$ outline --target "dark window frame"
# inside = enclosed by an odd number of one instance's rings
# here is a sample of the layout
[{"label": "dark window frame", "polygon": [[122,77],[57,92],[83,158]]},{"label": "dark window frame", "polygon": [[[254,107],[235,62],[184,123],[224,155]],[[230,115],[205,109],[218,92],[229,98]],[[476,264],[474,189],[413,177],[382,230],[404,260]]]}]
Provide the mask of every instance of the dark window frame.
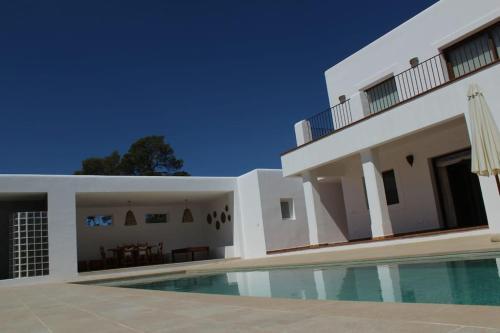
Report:
[{"label": "dark window frame", "polygon": [[500,21],[492,24],[449,46],[441,50],[442,55],[443,54],[446,64],[447,70],[450,80],[453,80],[461,77],[465,75],[489,64],[482,65],[477,68],[471,69],[457,76],[454,74],[450,57],[452,52],[460,49],[467,45],[471,46],[473,42],[479,39],[480,37],[485,36],[487,37],[489,50],[492,54],[492,63],[493,63],[499,60],[499,56],[498,49],[500,45],[496,45],[493,35],[494,30],[500,28]]},{"label": "dark window frame", "polygon": [[[394,169],[388,169],[390,170],[383,171],[382,174],[383,183],[384,187],[384,191],[386,196],[386,203],[388,206],[395,205],[400,203],[399,196],[399,192],[397,186],[397,182],[395,173]],[[364,177],[362,177],[362,183],[365,201],[367,207],[369,210],[369,204],[367,196],[366,185]],[[394,188],[389,188],[387,181],[387,177],[392,174]],[[390,189],[395,189],[394,193],[389,193]]]}]

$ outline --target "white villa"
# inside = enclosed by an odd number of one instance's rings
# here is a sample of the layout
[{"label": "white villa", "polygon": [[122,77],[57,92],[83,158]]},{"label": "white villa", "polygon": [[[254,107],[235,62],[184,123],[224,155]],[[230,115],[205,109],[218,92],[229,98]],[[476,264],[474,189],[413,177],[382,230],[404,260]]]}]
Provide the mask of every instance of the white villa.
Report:
[{"label": "white villa", "polygon": [[[258,258],[281,252],[338,245],[353,246],[359,241],[374,242],[411,235],[415,237],[443,231],[477,229],[494,234],[500,233],[500,185],[495,177],[479,177],[471,172],[470,120],[468,114],[468,90],[471,83],[479,86],[498,126],[500,118],[500,1],[442,0],[326,71],[325,75],[331,108],[296,123],[295,130],[297,146],[281,156],[282,170],[255,170],[239,177],[159,177],[0,175],[0,279],[22,278],[26,280],[61,280],[76,277],[80,271],[117,267],[113,261],[118,248],[133,244],[161,257],[157,264],[183,260],[226,258]],[[148,259],[143,264],[154,263]]]}]

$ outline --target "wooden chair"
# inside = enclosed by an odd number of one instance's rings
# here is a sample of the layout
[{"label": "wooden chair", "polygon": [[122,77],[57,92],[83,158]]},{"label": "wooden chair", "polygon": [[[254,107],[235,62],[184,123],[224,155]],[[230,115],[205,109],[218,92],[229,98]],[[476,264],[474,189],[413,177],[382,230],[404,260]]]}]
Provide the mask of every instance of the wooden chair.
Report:
[{"label": "wooden chair", "polygon": [[124,266],[133,266],[135,263],[135,249],[133,246],[123,247],[123,262]]},{"label": "wooden chair", "polygon": [[152,263],[157,264],[161,264],[165,263],[165,256],[163,252],[163,242],[160,242],[157,247],[157,251],[156,252],[152,254]]},{"label": "wooden chair", "polygon": [[106,252],[103,246],[100,246],[100,252],[102,264],[102,266],[104,269],[115,268],[117,267],[117,263],[116,258],[112,257],[107,257]]},{"label": "wooden chair", "polygon": [[149,263],[150,261],[150,254],[149,247],[146,245],[148,244],[141,244],[136,247],[136,253],[137,257],[136,257],[138,265],[144,265]]}]

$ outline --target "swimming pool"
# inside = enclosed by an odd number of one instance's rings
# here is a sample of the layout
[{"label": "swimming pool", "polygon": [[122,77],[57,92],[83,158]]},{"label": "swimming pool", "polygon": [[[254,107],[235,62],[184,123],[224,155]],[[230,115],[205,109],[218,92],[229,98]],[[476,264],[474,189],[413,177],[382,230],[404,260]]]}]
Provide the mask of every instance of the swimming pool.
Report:
[{"label": "swimming pool", "polygon": [[500,253],[481,255],[482,256],[436,259],[419,262],[386,262],[374,264],[307,266],[248,271],[224,272],[178,278],[157,278],[140,281],[120,282],[121,287],[155,290],[230,295],[255,296],[279,298],[392,302],[419,303],[467,304],[476,305],[500,305]]}]

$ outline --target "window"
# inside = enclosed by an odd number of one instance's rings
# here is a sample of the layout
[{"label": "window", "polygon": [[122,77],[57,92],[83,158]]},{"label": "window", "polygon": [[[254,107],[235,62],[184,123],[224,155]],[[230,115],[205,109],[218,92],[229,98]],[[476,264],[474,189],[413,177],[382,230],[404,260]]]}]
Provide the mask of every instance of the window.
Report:
[{"label": "window", "polygon": [[9,278],[15,278],[49,275],[49,258],[48,227],[47,212],[43,211],[41,212],[20,212],[12,214],[9,220]]},{"label": "window", "polygon": [[104,227],[111,226],[112,224],[112,216],[110,215],[93,215],[95,216],[90,216],[86,217],[85,222],[86,225],[90,227]]},{"label": "window", "polygon": [[145,214],[145,223],[150,224],[167,223],[168,221],[168,215],[164,213],[160,214]]},{"label": "window", "polygon": [[456,78],[478,69],[497,60],[500,49],[500,25],[497,25],[486,29],[460,42],[444,51],[448,65],[449,71],[451,78]]},{"label": "window", "polygon": [[391,107],[399,102],[399,97],[396,83],[394,77],[392,77],[371,88],[366,90],[369,106],[370,113],[375,113]]},{"label": "window", "polygon": [[389,205],[398,204],[399,200],[394,170],[390,170],[382,173],[383,183],[384,183],[385,193],[388,206]]},{"label": "window", "polygon": [[283,220],[294,219],[294,213],[293,200],[291,199],[281,199],[280,203],[281,207],[281,215]]},{"label": "window", "polygon": [[[382,173],[387,205],[399,204],[399,198],[396,183],[395,175],[394,170],[389,170]],[[368,200],[365,181],[363,176],[362,181],[365,201],[368,208],[369,208]]]}]

